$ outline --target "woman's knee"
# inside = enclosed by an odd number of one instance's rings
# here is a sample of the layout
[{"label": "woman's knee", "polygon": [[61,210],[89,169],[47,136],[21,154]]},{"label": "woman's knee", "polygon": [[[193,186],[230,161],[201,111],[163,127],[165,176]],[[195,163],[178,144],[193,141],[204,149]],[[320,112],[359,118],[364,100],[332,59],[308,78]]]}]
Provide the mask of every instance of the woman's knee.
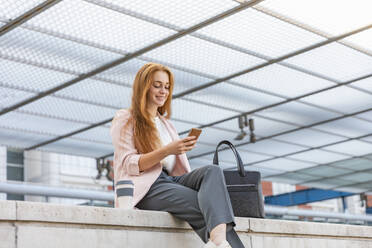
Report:
[{"label": "woman's knee", "polygon": [[196,212],[200,212],[200,210],[198,200],[198,192],[189,188],[183,186],[177,185],[177,187],[172,189],[169,193],[173,194],[172,195],[172,200],[173,204],[176,208],[183,209],[181,208],[187,209],[190,211]]},{"label": "woman's knee", "polygon": [[216,165],[210,165],[206,166],[207,168],[206,172],[214,174],[219,174],[223,175],[223,171],[221,167]]}]

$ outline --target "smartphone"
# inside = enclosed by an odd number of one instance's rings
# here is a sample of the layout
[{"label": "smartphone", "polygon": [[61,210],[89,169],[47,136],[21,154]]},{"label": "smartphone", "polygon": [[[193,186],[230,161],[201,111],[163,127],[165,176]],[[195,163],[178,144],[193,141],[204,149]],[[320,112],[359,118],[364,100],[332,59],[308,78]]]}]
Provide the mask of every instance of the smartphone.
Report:
[{"label": "smartphone", "polygon": [[198,139],[202,131],[202,129],[196,128],[192,128],[188,135],[189,136],[195,136],[196,138],[197,139]]}]

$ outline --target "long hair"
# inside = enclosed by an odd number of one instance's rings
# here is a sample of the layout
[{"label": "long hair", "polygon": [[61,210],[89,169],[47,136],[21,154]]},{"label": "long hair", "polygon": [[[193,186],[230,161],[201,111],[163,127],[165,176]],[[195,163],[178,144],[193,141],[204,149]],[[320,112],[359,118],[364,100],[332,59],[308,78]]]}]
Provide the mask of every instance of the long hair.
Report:
[{"label": "long hair", "polygon": [[147,94],[153,82],[153,76],[156,71],[163,71],[167,73],[169,77],[169,94],[163,106],[158,108],[158,113],[168,119],[169,119],[171,114],[171,107],[172,95],[174,84],[174,77],[169,68],[163,65],[151,62],[143,65],[137,73],[133,85],[133,89],[132,100],[130,109],[134,131],[134,143],[137,149],[141,153],[148,153],[160,147],[161,145],[160,139],[155,124],[152,120],[150,114],[147,109]]}]

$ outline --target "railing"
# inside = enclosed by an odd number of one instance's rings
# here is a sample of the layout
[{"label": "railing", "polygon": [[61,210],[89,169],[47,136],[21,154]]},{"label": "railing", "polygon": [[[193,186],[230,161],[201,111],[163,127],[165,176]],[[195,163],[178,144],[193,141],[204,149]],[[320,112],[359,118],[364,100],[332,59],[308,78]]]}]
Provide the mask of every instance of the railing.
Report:
[{"label": "railing", "polygon": [[327,212],[310,210],[290,209],[284,207],[280,207],[265,205],[265,213],[270,215],[287,216],[292,216],[313,217],[318,217],[328,219],[338,219],[346,221],[359,221],[372,222],[372,215],[360,215],[344,213]]},{"label": "railing", "polygon": [[95,190],[77,189],[76,188],[60,187],[41,185],[30,184],[28,183],[0,182],[0,192],[7,193],[25,195],[35,195],[40,196],[59,197],[80,199],[98,200],[105,201],[114,201],[114,195],[113,191],[109,192]]}]

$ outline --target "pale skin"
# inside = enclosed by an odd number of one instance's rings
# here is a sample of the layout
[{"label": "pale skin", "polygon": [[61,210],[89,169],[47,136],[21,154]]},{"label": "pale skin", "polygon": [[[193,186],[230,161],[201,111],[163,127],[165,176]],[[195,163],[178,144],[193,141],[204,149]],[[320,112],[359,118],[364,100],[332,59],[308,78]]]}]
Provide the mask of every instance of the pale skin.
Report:
[{"label": "pale skin", "polygon": [[[146,170],[152,167],[157,164],[168,155],[178,155],[184,153],[193,149],[196,145],[196,141],[195,136],[192,136],[177,140],[172,142],[167,145],[148,153],[140,155],[139,164],[140,171]],[[153,76],[153,81],[147,94],[147,109],[153,118],[155,118],[159,107],[163,106],[169,95],[169,77],[167,73],[163,71],[156,71]],[[212,242],[218,245],[224,240],[226,240],[226,224],[220,224],[213,229],[210,234],[210,238]]]}]

